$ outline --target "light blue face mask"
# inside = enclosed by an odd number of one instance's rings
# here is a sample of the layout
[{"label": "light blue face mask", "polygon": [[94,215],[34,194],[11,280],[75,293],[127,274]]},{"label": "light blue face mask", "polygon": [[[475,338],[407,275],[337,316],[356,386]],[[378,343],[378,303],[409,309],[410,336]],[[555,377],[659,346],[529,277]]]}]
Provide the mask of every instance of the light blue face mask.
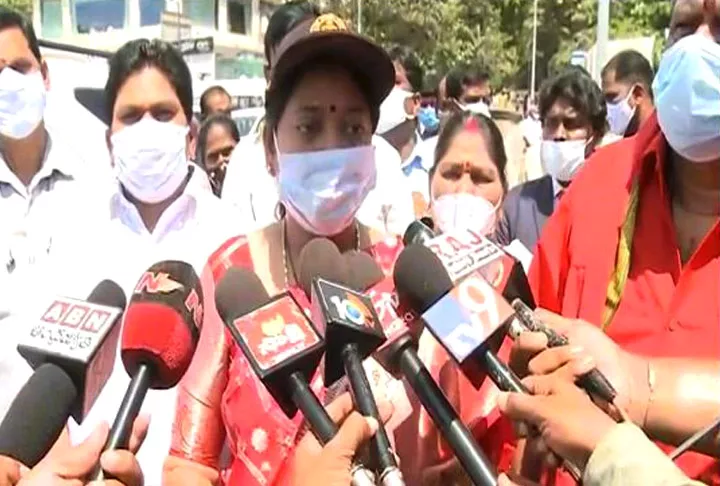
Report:
[{"label": "light blue face mask", "polygon": [[293,153],[282,153],[275,142],[279,165],[279,187],[280,199],[288,213],[310,233],[319,236],[332,236],[338,234],[351,223],[361,205],[370,191],[375,187],[376,179],[375,148],[371,145],[347,148]]},{"label": "light blue face mask", "polygon": [[670,146],[680,155],[693,162],[707,162],[720,159],[720,45],[705,36],[695,34],[681,39],[664,54],[653,84],[659,124]]}]

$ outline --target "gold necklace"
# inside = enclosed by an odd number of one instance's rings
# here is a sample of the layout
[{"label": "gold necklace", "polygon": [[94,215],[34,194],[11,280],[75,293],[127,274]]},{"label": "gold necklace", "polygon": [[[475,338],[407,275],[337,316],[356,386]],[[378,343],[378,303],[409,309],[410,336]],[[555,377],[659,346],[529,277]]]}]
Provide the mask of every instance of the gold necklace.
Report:
[{"label": "gold necklace", "polygon": [[[297,283],[297,277],[294,265],[290,258],[288,256],[288,244],[286,232],[286,220],[283,218],[281,225],[282,255],[284,267],[285,289],[288,289],[290,285],[290,271],[292,274],[293,282]],[[355,234],[355,249],[356,251],[360,249],[360,235],[358,223],[356,219],[354,222]]]}]

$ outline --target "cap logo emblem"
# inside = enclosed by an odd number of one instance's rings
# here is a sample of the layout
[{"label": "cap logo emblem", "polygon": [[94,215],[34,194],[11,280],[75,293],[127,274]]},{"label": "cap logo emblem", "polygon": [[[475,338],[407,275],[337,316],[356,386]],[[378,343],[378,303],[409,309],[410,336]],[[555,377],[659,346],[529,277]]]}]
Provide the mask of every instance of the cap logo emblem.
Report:
[{"label": "cap logo emblem", "polygon": [[310,28],[310,33],[323,32],[349,31],[347,24],[338,16],[334,14],[324,14],[315,19]]}]

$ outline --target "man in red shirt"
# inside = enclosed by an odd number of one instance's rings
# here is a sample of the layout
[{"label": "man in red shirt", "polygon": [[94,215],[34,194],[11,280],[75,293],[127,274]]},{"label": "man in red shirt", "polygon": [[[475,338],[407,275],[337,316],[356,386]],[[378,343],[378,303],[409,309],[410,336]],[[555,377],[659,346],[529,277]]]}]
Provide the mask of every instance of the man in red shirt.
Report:
[{"label": "man in red shirt", "polygon": [[[576,178],[547,225],[537,247],[529,277],[539,307],[596,324],[627,351],[650,356],[680,356],[720,360],[720,2],[714,0],[674,0],[668,49],[662,59],[653,87],[657,112],[643,125],[636,136],[598,150]],[[688,452],[676,462],[691,477],[698,477],[713,484],[720,484],[717,464],[710,457]]]}]

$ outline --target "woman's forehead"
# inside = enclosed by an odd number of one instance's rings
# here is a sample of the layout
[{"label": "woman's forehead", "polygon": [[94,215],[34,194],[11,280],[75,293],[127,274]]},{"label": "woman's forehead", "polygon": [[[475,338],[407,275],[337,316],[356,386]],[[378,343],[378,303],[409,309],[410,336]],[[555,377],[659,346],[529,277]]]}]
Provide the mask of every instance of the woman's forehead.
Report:
[{"label": "woman's forehead", "polygon": [[289,105],[296,111],[312,113],[333,112],[367,112],[369,108],[360,88],[347,71],[343,69],[330,67],[326,70],[315,69],[305,74],[298,82],[289,101]]}]

